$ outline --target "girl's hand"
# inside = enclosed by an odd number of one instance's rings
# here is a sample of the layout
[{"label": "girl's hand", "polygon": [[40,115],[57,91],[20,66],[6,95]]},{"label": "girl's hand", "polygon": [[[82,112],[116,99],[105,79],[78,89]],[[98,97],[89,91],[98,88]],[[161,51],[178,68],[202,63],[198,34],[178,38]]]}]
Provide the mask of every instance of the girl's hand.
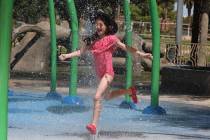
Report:
[{"label": "girl's hand", "polygon": [[147,58],[152,60],[153,58],[152,54],[148,53],[146,53],[142,55],[144,56],[142,57]]},{"label": "girl's hand", "polygon": [[154,59],[153,58],[152,54],[148,53],[144,53],[139,51],[135,52],[141,57],[150,59]]},{"label": "girl's hand", "polygon": [[66,58],[66,54],[62,54],[59,56],[59,60],[64,61]]}]

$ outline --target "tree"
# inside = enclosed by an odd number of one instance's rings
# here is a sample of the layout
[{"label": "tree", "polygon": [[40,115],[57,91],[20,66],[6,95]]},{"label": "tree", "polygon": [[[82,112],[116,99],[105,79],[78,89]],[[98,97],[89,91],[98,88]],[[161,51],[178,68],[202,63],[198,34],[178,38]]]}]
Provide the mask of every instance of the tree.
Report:
[{"label": "tree", "polygon": [[[206,64],[206,47],[208,31],[209,17],[208,17],[210,2],[207,0],[203,0],[197,1],[199,0],[194,0],[194,8],[192,26],[192,38],[191,42],[194,43],[199,43],[200,40],[200,45],[192,45],[191,50],[190,59],[192,63],[193,66],[205,66]],[[200,39],[199,37],[200,35]]]},{"label": "tree", "polygon": [[142,11],[137,5],[133,4],[131,4],[130,6],[132,13],[131,11],[131,16],[132,20],[138,21],[142,20],[141,16],[140,16],[142,12]]},{"label": "tree", "polygon": [[15,20],[23,21],[27,23],[37,23],[40,19],[40,18],[49,16],[48,15],[48,3],[47,1],[37,0],[31,0],[33,1],[25,0],[15,0],[14,3],[14,7],[13,16]]},{"label": "tree", "polygon": [[207,62],[206,61],[206,57],[207,53],[206,55],[207,45],[206,47],[207,43],[208,31],[209,19],[209,15],[208,17],[210,3],[209,0],[202,0],[201,3],[201,8],[202,6],[201,11],[201,29],[200,27],[201,31],[200,40],[201,45],[198,52],[198,66],[206,66]]},{"label": "tree", "polygon": [[[175,0],[157,0],[157,2],[159,6],[160,9],[162,9],[164,10],[161,10],[160,15],[160,17],[164,19],[168,19],[170,14],[168,13],[171,12],[172,12],[174,8],[174,6]],[[174,17],[169,17],[172,19],[175,17],[173,16]]]},{"label": "tree", "polygon": [[[169,18],[173,20],[175,19],[175,12],[173,10],[175,1],[173,0],[157,0],[159,16],[160,18],[165,19]],[[146,21],[150,20],[150,18],[149,1],[147,0],[132,0],[132,3],[138,7],[141,11],[140,15],[142,20],[146,20]],[[133,12],[135,13],[136,12],[136,8],[133,8],[131,12],[133,13]],[[133,5],[132,7],[134,7]]]}]

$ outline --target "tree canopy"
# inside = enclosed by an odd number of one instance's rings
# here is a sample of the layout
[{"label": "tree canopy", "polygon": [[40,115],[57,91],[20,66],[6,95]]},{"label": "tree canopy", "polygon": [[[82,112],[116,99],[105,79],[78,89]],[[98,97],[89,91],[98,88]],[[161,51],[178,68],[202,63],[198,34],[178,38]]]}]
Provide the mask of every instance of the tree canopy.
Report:
[{"label": "tree canopy", "polygon": [[[27,23],[35,23],[39,21],[42,17],[48,17],[48,1],[44,0],[15,0],[14,3],[14,19],[17,20],[23,21]],[[124,1],[114,0],[109,0],[109,3],[105,0],[94,0],[90,1],[86,0],[77,0],[75,2],[77,10],[78,16],[79,17],[84,13],[88,6],[92,5],[95,9],[102,9],[107,12],[109,12],[114,18],[116,15],[117,9],[119,5],[122,6],[123,2]],[[143,21],[148,21],[150,20],[149,7],[149,1],[147,0],[131,0],[131,4],[130,5],[132,15],[132,20]],[[173,9],[175,1],[176,0],[157,0],[160,18],[167,18],[174,19],[175,15]],[[67,9],[66,4],[66,0],[55,0],[56,14],[60,16],[61,19],[67,19],[69,18]]]},{"label": "tree canopy", "polygon": [[43,17],[47,17],[48,15],[48,1],[44,0],[15,0],[14,3],[14,5],[13,16],[15,20],[23,21],[27,23],[34,23],[41,19]]}]

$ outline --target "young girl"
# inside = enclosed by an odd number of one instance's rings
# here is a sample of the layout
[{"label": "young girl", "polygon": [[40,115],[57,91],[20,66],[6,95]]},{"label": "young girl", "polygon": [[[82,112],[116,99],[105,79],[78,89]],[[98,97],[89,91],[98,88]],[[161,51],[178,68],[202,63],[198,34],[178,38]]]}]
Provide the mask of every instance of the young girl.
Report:
[{"label": "young girl", "polygon": [[118,47],[133,54],[137,54],[141,57],[143,57],[151,59],[152,55],[148,53],[143,53],[134,48],[130,47],[128,47],[119,40],[114,34],[117,32],[118,28],[116,22],[113,20],[106,14],[102,12],[98,12],[95,17],[96,33],[90,37],[85,39],[84,41],[86,42],[87,46],[83,47],[78,50],[68,54],[61,54],[59,57],[60,60],[65,60],[65,59],[74,57],[79,56],[85,52],[86,50],[90,50],[94,56],[96,72],[98,77],[100,81],[94,98],[94,104],[93,117],[91,123],[86,126],[87,130],[92,134],[96,134],[97,128],[97,124],[101,110],[101,102],[103,98],[107,99],[108,100],[121,95],[128,94],[130,95],[134,103],[137,103],[137,99],[136,92],[135,88],[132,87],[128,89],[123,89],[115,91],[109,92],[107,92],[108,89],[114,77],[114,73],[112,61],[112,55],[115,49]]}]

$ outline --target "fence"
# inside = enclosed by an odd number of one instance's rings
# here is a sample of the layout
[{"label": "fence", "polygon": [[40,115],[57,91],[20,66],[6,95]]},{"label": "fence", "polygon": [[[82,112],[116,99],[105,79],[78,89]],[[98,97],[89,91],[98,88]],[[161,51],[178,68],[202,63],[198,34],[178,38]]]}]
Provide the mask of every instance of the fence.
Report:
[{"label": "fence", "polygon": [[[208,45],[202,45],[199,43],[183,43],[179,46],[174,42],[175,43],[169,42],[161,42],[162,46],[165,46],[165,57],[169,62],[174,64],[177,65],[183,65],[190,64],[196,66],[197,66],[198,61],[201,60],[205,63],[205,67],[206,65],[207,67],[210,62],[210,55],[209,57],[210,46]],[[199,57],[201,58],[198,58]]]},{"label": "fence", "polygon": [[[145,22],[137,21],[133,21],[132,24],[132,28],[134,32],[142,34],[147,34],[151,33],[151,22]],[[175,35],[176,27],[176,23],[170,22],[161,22],[160,24],[160,28],[161,34],[168,34],[176,36]],[[183,24],[183,35],[186,35],[190,36],[191,34],[191,25],[189,24]],[[119,21],[119,19],[117,22],[120,27],[120,29],[123,29],[122,24],[123,26],[123,21]]]}]

